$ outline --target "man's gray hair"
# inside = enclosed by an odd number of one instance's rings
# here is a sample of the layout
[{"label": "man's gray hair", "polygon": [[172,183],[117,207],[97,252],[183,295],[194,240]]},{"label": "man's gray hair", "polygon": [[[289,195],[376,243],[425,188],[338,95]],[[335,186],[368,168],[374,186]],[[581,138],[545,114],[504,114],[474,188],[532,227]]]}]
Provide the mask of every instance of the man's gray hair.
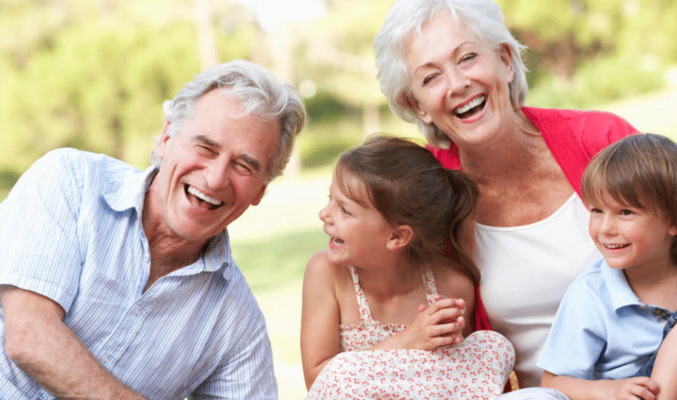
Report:
[{"label": "man's gray hair", "polygon": [[[206,69],[180,90],[174,99],[165,101],[163,105],[165,121],[171,121],[169,134],[172,138],[182,129],[184,118],[191,115],[195,104],[201,96],[214,89],[218,89],[238,99],[242,106],[242,116],[251,114],[260,119],[268,121],[280,120],[280,136],[277,148],[269,161],[264,180],[266,184],[281,174],[288,162],[293,148],[294,140],[306,124],[306,114],[303,101],[290,85],[283,84],[274,74],[264,68],[246,60],[235,60]],[[153,164],[159,168],[162,161],[153,150],[151,155]]]},{"label": "man's gray hair", "polygon": [[428,142],[440,148],[448,148],[451,142],[448,136],[433,124],[426,124],[406,101],[412,98],[407,68],[404,59],[409,36],[414,33],[420,34],[423,24],[441,13],[449,13],[453,18],[478,35],[483,42],[495,50],[500,50],[503,45],[507,46],[510,50],[514,72],[514,79],[509,85],[511,104],[516,111],[523,106],[528,91],[528,87],[525,74],[526,68],[522,60],[522,53],[526,47],[518,42],[504,25],[504,17],[500,6],[491,0],[398,0],[392,7],[373,43],[373,47],[376,55],[380,88],[387,98],[391,110],[402,119],[408,122],[416,123]]}]

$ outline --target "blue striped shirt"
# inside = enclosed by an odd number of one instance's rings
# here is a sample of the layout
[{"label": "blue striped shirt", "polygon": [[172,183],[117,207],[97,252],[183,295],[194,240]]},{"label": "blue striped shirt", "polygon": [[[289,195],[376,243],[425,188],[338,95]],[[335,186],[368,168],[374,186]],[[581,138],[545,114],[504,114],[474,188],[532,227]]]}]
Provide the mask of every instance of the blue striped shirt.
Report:
[{"label": "blue striped shirt", "polygon": [[[199,260],[158,280],[143,294],[150,272],[150,255],[141,217],[145,192],[156,170],[152,167],[143,172],[110,157],[69,149],[61,149],[49,153],[38,161],[22,176],[0,208],[0,282],[38,293],[60,304],[66,312],[64,322],[99,361],[119,381],[149,399],[182,399],[192,394],[194,399],[277,399],[277,388],[273,371],[272,354],[263,316],[241,272],[232,258],[226,230],[212,239]],[[0,324],[0,399],[54,399],[14,364],[5,353],[4,317]]]}]

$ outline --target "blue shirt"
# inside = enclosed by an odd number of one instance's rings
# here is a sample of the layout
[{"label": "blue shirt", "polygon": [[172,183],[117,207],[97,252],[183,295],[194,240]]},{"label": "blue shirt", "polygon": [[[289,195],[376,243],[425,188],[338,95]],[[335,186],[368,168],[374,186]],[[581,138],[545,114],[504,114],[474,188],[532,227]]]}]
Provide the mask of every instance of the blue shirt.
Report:
[{"label": "blue shirt", "polygon": [[[199,260],[159,279],[143,294],[150,272],[150,255],[141,220],[144,196],[156,170],[152,167],[143,172],[110,157],[69,149],[52,151],[39,160],[21,177],[8,197],[0,206],[0,282],[38,293],[55,301],[66,311],[64,322],[99,361],[119,381],[149,399],[182,399],[192,394],[195,399],[277,399],[277,388],[273,371],[272,354],[263,316],[241,272],[232,258],[226,230],[213,238]],[[5,353],[4,317],[0,324],[0,399],[54,399],[14,364]]]},{"label": "blue shirt", "polygon": [[669,310],[644,304],[639,300],[630,287],[622,270],[611,269],[602,258],[583,272],[569,287],[561,303],[548,337],[544,345],[537,366],[554,374],[587,380],[606,379],[623,379],[631,377],[644,365],[657,350],[662,340],[665,321],[673,314]]}]

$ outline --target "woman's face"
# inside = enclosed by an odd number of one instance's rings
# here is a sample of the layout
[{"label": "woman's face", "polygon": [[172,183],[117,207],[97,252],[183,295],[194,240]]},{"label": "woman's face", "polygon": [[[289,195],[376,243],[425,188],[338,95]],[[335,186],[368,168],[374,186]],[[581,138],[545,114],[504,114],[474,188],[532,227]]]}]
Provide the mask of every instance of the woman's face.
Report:
[{"label": "woman's face", "polygon": [[447,13],[440,13],[423,25],[420,35],[412,33],[407,44],[404,61],[407,67],[411,92],[410,106],[427,123],[433,123],[460,147],[488,142],[497,137],[502,127],[512,126],[512,118],[514,111],[511,104],[508,85],[514,77],[509,49],[506,45],[499,51],[490,48],[475,34]]}]

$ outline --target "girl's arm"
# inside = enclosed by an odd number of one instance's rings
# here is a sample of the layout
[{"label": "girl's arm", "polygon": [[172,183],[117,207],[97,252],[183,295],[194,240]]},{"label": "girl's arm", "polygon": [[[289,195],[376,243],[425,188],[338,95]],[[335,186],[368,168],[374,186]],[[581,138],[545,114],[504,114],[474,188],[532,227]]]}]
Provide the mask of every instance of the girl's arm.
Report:
[{"label": "girl's arm", "polygon": [[664,400],[673,399],[677,398],[677,372],[677,329],[672,329],[661,345],[657,355],[651,378],[657,383],[660,388],[657,399]]},{"label": "girl's arm", "polygon": [[326,256],[326,252],[322,251],[312,256],[306,267],[303,285],[301,333],[301,351],[303,368],[306,386],[309,389],[323,368],[339,351],[339,334],[340,312],[336,292],[336,284],[335,273],[339,267],[330,263]]},{"label": "girl's arm", "polygon": [[639,398],[646,400],[657,400],[656,395],[658,391],[658,386],[651,378],[645,377],[639,377],[617,380],[587,380],[555,375],[545,370],[541,382],[541,386],[556,389],[568,396],[570,400],[636,400]]}]

